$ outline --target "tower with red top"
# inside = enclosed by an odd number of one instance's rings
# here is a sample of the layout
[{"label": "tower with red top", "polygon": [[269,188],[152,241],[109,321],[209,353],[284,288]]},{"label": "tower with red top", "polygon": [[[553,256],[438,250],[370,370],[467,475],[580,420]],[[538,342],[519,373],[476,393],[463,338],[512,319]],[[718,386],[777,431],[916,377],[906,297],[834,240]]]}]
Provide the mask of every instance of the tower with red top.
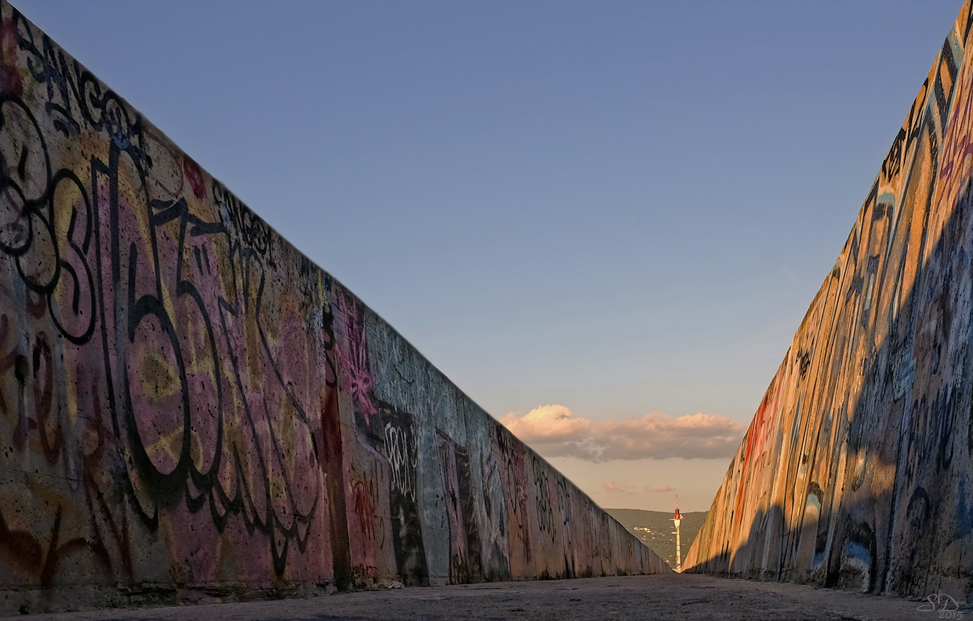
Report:
[{"label": "tower with red top", "polygon": [[680,521],[683,519],[678,508],[678,495],[676,498],[676,506],[674,515],[672,519],[675,525],[676,545],[676,553],[677,551],[676,560],[677,562],[676,571],[681,573],[681,553],[680,530]]}]

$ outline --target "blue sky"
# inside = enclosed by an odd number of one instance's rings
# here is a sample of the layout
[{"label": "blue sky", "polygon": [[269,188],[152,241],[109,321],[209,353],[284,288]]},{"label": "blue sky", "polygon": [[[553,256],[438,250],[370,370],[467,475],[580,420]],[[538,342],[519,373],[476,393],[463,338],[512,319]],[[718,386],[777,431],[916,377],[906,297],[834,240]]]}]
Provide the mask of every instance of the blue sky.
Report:
[{"label": "blue sky", "polygon": [[961,5],[960,0],[589,2],[168,1],[160,2],[21,0],[12,4],[127,100],[303,252],[354,291],[485,409],[543,440],[539,425],[566,429],[572,439],[602,437],[598,459],[550,439],[537,448],[602,505],[669,510],[677,492],[685,510],[707,510],[730,457],[707,458],[687,444],[686,458],[672,457],[647,440],[642,454],[614,454],[608,435],[636,427],[674,439],[679,428],[718,428],[731,435],[748,423],[823,278],[831,268],[884,157]]}]

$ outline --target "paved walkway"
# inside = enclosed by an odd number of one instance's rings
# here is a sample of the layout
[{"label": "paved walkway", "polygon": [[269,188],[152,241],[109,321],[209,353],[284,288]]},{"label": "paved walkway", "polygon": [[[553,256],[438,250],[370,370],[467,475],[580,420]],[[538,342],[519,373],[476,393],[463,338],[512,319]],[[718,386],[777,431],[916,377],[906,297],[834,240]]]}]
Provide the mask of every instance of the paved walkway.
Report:
[{"label": "paved walkway", "polygon": [[408,588],[340,594],[318,598],[139,609],[122,609],[17,617],[34,621],[128,620],[179,621],[198,618],[231,621],[263,620],[389,620],[492,619],[572,621],[576,619],[609,620],[637,619],[716,620],[876,620],[887,621],[949,618],[973,620],[973,610],[966,606],[946,617],[938,611],[919,611],[920,606],[930,607],[928,601],[914,601],[797,585],[722,579],[706,576],[673,574],[649,576],[482,584],[442,587]]}]

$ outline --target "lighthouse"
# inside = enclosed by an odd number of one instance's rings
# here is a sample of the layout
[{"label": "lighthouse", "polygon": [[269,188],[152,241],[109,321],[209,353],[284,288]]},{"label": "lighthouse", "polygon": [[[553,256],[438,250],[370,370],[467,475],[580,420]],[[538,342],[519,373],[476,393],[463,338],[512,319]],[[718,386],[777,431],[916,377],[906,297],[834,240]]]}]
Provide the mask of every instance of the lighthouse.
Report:
[{"label": "lighthouse", "polygon": [[676,572],[682,572],[681,563],[681,553],[680,530],[680,522],[682,519],[678,506],[678,496],[676,499],[676,506],[674,515],[672,519],[675,525],[676,545]]}]

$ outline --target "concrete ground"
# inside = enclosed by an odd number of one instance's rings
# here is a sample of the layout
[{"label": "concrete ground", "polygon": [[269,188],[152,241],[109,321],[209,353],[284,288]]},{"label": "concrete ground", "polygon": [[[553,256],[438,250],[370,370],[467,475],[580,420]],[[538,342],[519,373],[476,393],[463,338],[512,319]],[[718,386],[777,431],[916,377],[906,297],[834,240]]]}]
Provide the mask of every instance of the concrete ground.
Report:
[{"label": "concrete ground", "polygon": [[462,585],[443,587],[405,588],[339,594],[317,598],[136,609],[123,609],[23,616],[33,621],[129,620],[178,621],[198,618],[231,621],[260,620],[431,620],[446,619],[603,620],[644,619],[743,620],[917,620],[945,618],[973,620],[973,609],[963,604],[958,611],[919,610],[931,607],[927,600],[915,601],[798,585],[723,579],[707,576],[670,574],[664,575]]}]

